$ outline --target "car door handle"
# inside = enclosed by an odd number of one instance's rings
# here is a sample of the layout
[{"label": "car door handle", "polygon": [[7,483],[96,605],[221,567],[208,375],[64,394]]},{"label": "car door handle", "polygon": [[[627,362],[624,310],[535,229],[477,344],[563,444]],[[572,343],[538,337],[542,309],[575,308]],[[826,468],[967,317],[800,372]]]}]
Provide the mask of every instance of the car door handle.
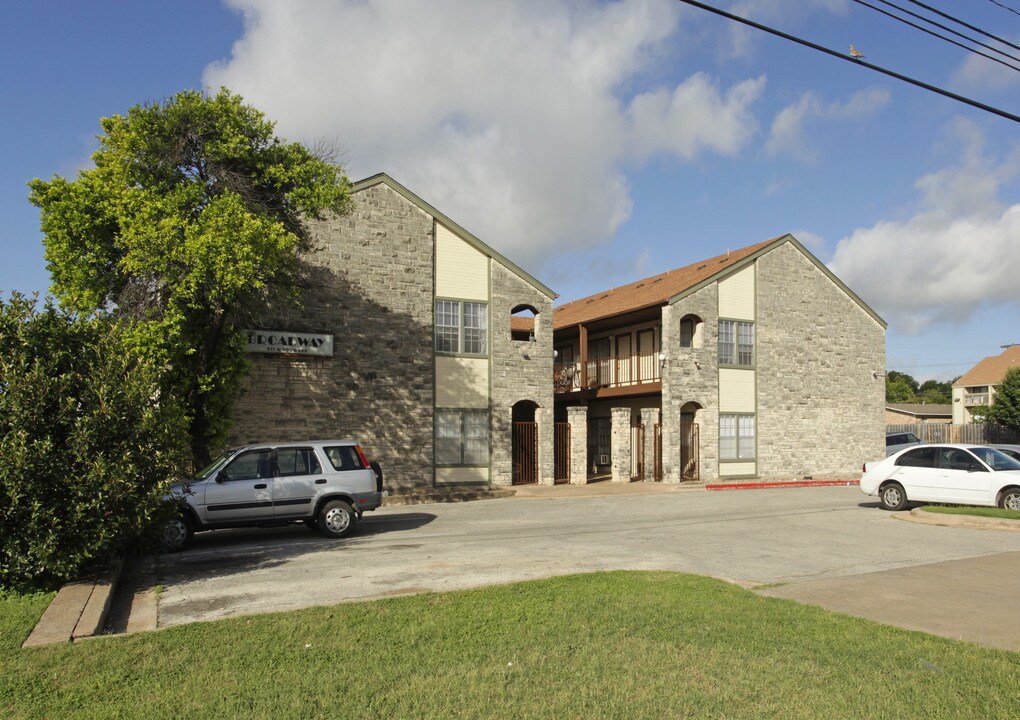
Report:
[{"label": "car door handle", "polygon": [[264,484],[256,484],[253,489],[265,489],[267,488],[267,484],[262,483]]},{"label": "car door handle", "polygon": [[318,479],[314,481],[316,485],[317,484],[326,484],[328,480],[324,479]]}]

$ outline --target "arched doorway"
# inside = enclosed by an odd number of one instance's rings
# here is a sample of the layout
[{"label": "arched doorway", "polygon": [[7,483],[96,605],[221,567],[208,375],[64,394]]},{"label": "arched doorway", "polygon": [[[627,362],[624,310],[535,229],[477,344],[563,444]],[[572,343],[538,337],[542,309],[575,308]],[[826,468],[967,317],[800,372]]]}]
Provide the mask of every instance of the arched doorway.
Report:
[{"label": "arched doorway", "polygon": [[680,416],[680,481],[696,481],[700,479],[700,438],[699,423],[702,406],[695,402],[688,402],[681,407]]},{"label": "arched doorway", "polygon": [[538,405],[531,401],[523,400],[513,405],[512,410],[512,484],[516,485],[527,484],[534,484],[538,482],[538,435],[535,417]]}]

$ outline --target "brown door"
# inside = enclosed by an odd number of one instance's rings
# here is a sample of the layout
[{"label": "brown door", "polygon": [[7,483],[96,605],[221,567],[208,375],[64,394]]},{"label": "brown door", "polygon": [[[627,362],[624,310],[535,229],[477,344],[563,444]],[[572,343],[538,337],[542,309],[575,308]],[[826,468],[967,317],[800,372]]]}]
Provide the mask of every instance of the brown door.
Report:
[{"label": "brown door", "polygon": [[514,422],[512,430],[512,457],[513,469],[512,484],[516,485],[537,483],[537,424],[533,422]]}]

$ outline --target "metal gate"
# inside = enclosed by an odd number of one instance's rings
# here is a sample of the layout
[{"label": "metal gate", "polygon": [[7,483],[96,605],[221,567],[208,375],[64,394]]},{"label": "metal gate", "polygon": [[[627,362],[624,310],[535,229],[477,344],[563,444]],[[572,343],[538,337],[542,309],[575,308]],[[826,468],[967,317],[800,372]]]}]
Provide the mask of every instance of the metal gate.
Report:
[{"label": "metal gate", "polygon": [[699,466],[700,448],[699,427],[697,423],[681,423],[681,445],[680,449],[681,471],[681,481],[696,481],[700,479],[700,470]]},{"label": "metal gate", "polygon": [[512,485],[533,484],[537,483],[537,424],[533,422],[513,422],[512,427],[512,461],[513,465],[512,478]]},{"label": "metal gate", "polygon": [[653,429],[653,460],[654,464],[653,471],[653,480],[657,482],[661,482],[663,478],[662,465],[662,429],[660,424],[656,423]]},{"label": "metal gate", "polygon": [[632,481],[643,481],[645,478],[644,458],[645,454],[645,427],[642,423],[632,428],[632,436],[633,440],[631,449],[632,455]]},{"label": "metal gate", "polygon": [[570,451],[571,440],[570,427],[569,423],[555,423],[555,429],[554,462],[554,480],[556,484],[568,483],[570,479],[571,458]]}]

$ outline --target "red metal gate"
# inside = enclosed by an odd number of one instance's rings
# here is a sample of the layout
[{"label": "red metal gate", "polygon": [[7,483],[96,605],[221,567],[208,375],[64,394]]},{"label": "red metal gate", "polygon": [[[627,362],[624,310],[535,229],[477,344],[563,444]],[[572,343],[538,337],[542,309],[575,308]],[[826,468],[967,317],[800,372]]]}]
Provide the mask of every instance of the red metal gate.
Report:
[{"label": "red metal gate", "polygon": [[512,427],[512,461],[513,465],[512,484],[517,485],[537,483],[537,424],[533,422],[513,422]]},{"label": "red metal gate", "polygon": [[642,423],[632,428],[635,432],[635,441],[632,445],[631,451],[636,454],[636,463],[632,457],[632,467],[636,465],[636,474],[631,477],[632,481],[643,481],[645,478],[644,456],[645,458],[645,427]]},{"label": "red metal gate", "polygon": [[656,423],[653,430],[653,460],[654,464],[653,469],[653,480],[657,482],[661,482],[663,478],[662,465],[662,429],[660,424]]},{"label": "red metal gate", "polygon": [[554,460],[554,480],[556,484],[568,483],[570,479],[571,457],[570,453],[571,449],[570,445],[571,441],[570,426],[568,423],[555,423]]}]

